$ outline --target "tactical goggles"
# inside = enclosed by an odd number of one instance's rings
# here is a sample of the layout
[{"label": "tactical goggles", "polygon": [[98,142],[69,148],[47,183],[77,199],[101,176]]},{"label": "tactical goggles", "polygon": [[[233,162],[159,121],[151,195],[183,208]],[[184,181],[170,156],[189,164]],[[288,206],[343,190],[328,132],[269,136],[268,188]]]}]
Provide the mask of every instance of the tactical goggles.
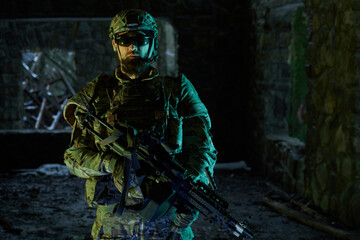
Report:
[{"label": "tactical goggles", "polygon": [[126,35],[119,35],[115,37],[115,41],[118,45],[127,47],[133,44],[137,46],[143,46],[147,44],[149,44],[150,40],[149,36],[137,34],[139,35],[130,36]]}]

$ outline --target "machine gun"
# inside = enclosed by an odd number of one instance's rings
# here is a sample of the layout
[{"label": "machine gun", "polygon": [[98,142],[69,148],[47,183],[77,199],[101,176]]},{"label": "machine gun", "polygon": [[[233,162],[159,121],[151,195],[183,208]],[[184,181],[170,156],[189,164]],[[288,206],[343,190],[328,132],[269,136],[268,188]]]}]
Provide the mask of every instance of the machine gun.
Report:
[{"label": "machine gun", "polygon": [[[87,130],[100,140],[100,144],[110,147],[116,153],[121,156],[125,156],[124,183],[122,197],[123,199],[127,194],[128,183],[125,182],[128,174],[126,168],[130,168],[139,163],[131,163],[140,159],[145,165],[140,168],[151,168],[154,174],[157,179],[165,179],[171,186],[166,198],[157,198],[157,194],[153,194],[146,199],[139,214],[143,219],[150,222],[164,215],[172,207],[175,202],[181,203],[182,208],[190,212],[198,211],[208,219],[210,223],[219,225],[221,229],[227,230],[237,237],[243,239],[254,238],[254,234],[246,227],[250,217],[243,222],[236,221],[227,210],[229,203],[216,192],[214,184],[209,178],[211,187],[199,181],[195,183],[191,176],[176,160],[166,149],[161,143],[157,137],[145,132],[136,133],[136,141],[131,144],[131,148],[129,148],[129,129],[134,133],[135,129],[125,123],[121,123],[116,127],[111,126],[93,114],[87,104],[87,114],[82,123],[82,127]],[[102,136],[92,128],[90,122],[95,120],[99,122],[103,127],[107,128],[110,135],[106,137]],[[122,198],[123,203],[120,202],[120,209],[125,206],[125,202]],[[136,170],[140,167],[135,166]]]}]

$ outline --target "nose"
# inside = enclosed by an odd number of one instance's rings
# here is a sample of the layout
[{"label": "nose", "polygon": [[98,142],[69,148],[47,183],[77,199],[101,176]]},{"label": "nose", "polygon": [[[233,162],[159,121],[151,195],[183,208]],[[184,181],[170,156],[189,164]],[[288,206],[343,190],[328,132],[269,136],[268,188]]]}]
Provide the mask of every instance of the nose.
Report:
[{"label": "nose", "polygon": [[131,50],[135,50],[139,48],[138,47],[136,44],[132,43],[129,47]]}]

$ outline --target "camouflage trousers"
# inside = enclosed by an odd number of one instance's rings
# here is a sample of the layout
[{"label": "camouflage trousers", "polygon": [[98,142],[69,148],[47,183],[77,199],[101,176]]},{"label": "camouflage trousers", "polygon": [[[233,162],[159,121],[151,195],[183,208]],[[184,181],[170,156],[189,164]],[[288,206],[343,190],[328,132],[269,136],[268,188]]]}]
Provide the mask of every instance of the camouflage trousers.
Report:
[{"label": "camouflage trousers", "polygon": [[[98,206],[97,212],[97,216],[92,228],[92,235],[93,239],[97,239],[132,240],[165,240],[171,229],[171,224],[174,218],[174,211],[171,211],[163,217],[153,222],[145,222],[138,216],[137,211],[133,210],[125,209],[121,217],[113,213],[115,205],[107,205],[105,206]],[[188,227],[182,232],[178,240],[191,240],[194,236],[190,227]]]}]

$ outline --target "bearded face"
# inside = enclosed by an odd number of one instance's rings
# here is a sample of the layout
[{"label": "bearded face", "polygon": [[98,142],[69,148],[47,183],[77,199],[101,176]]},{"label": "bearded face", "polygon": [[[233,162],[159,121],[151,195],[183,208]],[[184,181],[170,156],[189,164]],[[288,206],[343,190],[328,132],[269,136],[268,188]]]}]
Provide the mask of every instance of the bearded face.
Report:
[{"label": "bearded face", "polygon": [[140,32],[131,32],[126,34],[120,35],[113,43],[114,50],[119,61],[121,66],[121,71],[127,75],[131,77],[137,77],[141,75],[150,65],[148,61],[149,49],[149,45],[150,40],[148,36],[143,34]]},{"label": "bearded face", "polygon": [[146,60],[146,59],[139,57],[126,57],[126,58],[122,60],[122,71],[127,74],[134,75],[141,75],[150,65]]}]

